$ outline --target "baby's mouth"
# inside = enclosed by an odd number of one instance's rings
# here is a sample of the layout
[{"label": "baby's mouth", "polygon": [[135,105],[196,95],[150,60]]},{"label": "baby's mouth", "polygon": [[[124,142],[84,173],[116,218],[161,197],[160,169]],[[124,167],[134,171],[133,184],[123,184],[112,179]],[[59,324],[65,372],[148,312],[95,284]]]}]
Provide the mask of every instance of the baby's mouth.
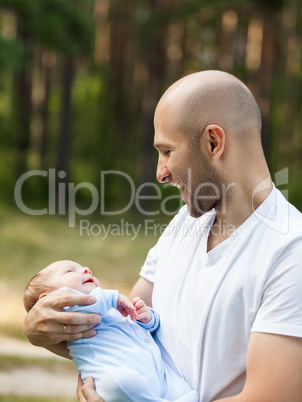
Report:
[{"label": "baby's mouth", "polygon": [[89,283],[94,283],[94,282],[92,278],[87,279],[84,283],[84,284]]}]

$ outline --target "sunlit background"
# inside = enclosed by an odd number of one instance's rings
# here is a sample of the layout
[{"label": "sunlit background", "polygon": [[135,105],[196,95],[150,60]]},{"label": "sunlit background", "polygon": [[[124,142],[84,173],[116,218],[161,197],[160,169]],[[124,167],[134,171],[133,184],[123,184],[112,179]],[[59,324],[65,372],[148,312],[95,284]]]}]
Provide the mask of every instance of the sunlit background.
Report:
[{"label": "sunlit background", "polygon": [[[206,69],[220,69],[232,73],[245,82],[256,97],[263,117],[263,145],[273,179],[282,171],[281,189],[288,191],[289,201],[302,210],[301,176],[302,164],[302,5],[300,0],[211,0],[94,0],[0,0],[0,251],[0,288],[1,316],[0,384],[7,384],[16,372],[16,367],[22,367],[21,375],[11,388],[0,388],[0,399],[9,402],[24,400],[47,400],[46,384],[45,394],[25,399],[25,394],[33,395],[33,384],[25,391],[16,384],[29,367],[36,367],[42,372],[50,357],[21,357],[21,352],[4,354],[8,340],[24,340],[22,333],[23,307],[22,302],[23,288],[35,272],[56,259],[73,259],[92,268],[104,287],[115,287],[127,294],[135,281],[148,250],[160,235],[160,230],[144,230],[146,217],[133,202],[125,212],[112,216],[104,216],[97,210],[87,218],[92,225],[121,225],[121,220],[141,228],[137,236],[111,231],[106,237],[104,231],[80,234],[79,215],[75,227],[70,227],[68,216],[68,182],[76,186],[84,182],[92,184],[100,192],[100,172],[118,170],[130,177],[136,190],[145,182],[155,183],[156,152],[153,147],[153,115],[156,104],[167,87],[184,75]],[[22,188],[22,200],[31,209],[49,208],[49,169],[55,169],[55,213],[35,217],[19,210],[14,197],[15,184],[22,174],[34,170],[45,172],[45,177],[36,175],[27,180]],[[110,211],[121,209],[129,202],[129,183],[124,176],[113,175],[107,182],[103,200]],[[161,212],[147,217],[155,224],[166,224],[178,206],[177,190],[161,187],[162,197],[175,196],[166,206],[171,215],[162,212],[161,200],[143,201],[142,209]],[[87,209],[91,203],[91,193],[83,187],[75,194],[78,209]],[[147,190],[153,195],[155,190],[151,187]],[[64,399],[54,396],[56,401],[70,400]],[[57,380],[52,378],[53,390]],[[61,178],[57,172],[64,172]]]}]

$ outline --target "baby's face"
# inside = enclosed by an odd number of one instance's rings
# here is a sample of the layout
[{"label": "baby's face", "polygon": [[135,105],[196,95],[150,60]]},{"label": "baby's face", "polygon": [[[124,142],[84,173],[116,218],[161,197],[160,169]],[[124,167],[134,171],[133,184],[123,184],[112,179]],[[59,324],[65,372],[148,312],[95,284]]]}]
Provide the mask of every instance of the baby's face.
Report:
[{"label": "baby's face", "polygon": [[56,289],[65,286],[79,291],[83,293],[88,294],[95,288],[100,286],[99,281],[94,277],[93,277],[90,269],[82,266],[75,262],[66,260],[64,261],[58,261],[45,268],[45,273],[51,272],[50,273],[49,285],[53,286]]}]

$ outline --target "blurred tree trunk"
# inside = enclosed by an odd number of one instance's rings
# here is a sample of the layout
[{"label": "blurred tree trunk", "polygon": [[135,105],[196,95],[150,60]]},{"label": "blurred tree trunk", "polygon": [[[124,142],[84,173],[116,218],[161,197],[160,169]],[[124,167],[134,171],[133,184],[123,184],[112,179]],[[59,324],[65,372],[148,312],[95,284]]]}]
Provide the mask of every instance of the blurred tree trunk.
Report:
[{"label": "blurred tree trunk", "polygon": [[[154,182],[155,176],[155,167],[154,150],[152,145],[154,140],[154,124],[153,126],[154,113],[157,103],[162,95],[163,91],[166,73],[166,50],[167,24],[162,23],[152,27],[149,24],[150,32],[147,45],[144,50],[144,57],[148,71],[148,78],[143,95],[142,103],[141,130],[143,136],[141,146],[140,170],[141,174],[140,183]],[[167,1],[163,0],[154,0],[151,4],[152,9],[151,12],[160,14],[160,12],[165,10],[165,6],[167,6]]]},{"label": "blurred tree trunk", "polygon": [[40,133],[38,140],[38,154],[39,168],[42,169],[45,165],[45,160],[47,144],[48,123],[49,111],[49,104],[51,81],[51,66],[52,68],[51,58],[46,51],[42,57],[42,61],[44,76],[44,89],[45,93],[42,106],[41,107],[41,116],[43,127]]},{"label": "blurred tree trunk", "polygon": [[31,90],[32,86],[31,77],[31,60],[30,41],[29,36],[25,28],[24,28],[21,20],[19,20],[17,26],[17,34],[18,40],[23,43],[25,49],[23,69],[19,72],[15,73],[14,80],[14,103],[15,115],[14,113],[17,141],[17,175],[19,176],[27,170],[27,159],[30,142],[30,129],[32,105],[31,98]]},{"label": "blurred tree trunk", "polygon": [[169,83],[172,83],[179,79],[182,75],[184,70],[184,63],[186,55],[186,41],[187,37],[186,26],[185,21],[179,21],[175,22],[173,21],[168,27],[167,50],[167,67],[166,74],[169,78]]},{"label": "blurred tree trunk", "polygon": [[74,67],[72,58],[66,58],[63,63],[62,72],[62,102],[60,122],[59,136],[58,141],[57,168],[58,171],[63,170],[68,177],[69,171],[69,165],[71,142],[71,129],[72,125],[71,118],[71,96],[72,86],[74,75]]},{"label": "blurred tree trunk", "polygon": [[234,41],[236,33],[237,25],[238,21],[238,17],[237,13],[233,10],[227,10],[222,13],[220,32],[220,53],[218,61],[219,68],[225,71],[231,72],[233,68],[234,64]]},{"label": "blurred tree trunk", "polygon": [[129,111],[131,107],[129,103],[129,87],[132,79],[133,61],[133,14],[134,1],[123,2],[117,1],[111,1],[111,13],[112,17],[110,35],[110,54],[111,88],[109,88],[112,97],[113,113],[113,126],[112,135],[114,143],[113,144],[115,158],[112,158],[111,162],[117,162],[118,167],[121,168],[125,159],[125,149],[127,149],[127,137],[132,134],[129,131]]},{"label": "blurred tree trunk", "polygon": [[[63,63],[62,70],[62,100],[60,124],[59,132],[57,162],[56,169],[57,167],[57,175],[60,172],[61,182],[68,183],[69,179],[71,140],[72,122],[71,111],[72,99],[71,99],[73,79],[74,79],[74,65],[72,57],[66,57]],[[64,211],[64,205],[67,206],[68,202],[67,198],[58,191],[58,179],[56,179],[56,211]],[[64,199],[59,199],[62,195]]]},{"label": "blurred tree trunk", "polygon": [[272,81],[277,64],[278,66],[277,60],[280,60],[278,46],[279,14],[279,9],[267,6],[262,8],[263,22],[263,35],[261,57],[261,64],[258,72],[257,83],[258,81],[259,98],[258,100],[260,109],[262,113],[262,138],[264,153],[269,161],[269,140],[270,136],[269,131],[269,118],[271,110],[271,91]]}]

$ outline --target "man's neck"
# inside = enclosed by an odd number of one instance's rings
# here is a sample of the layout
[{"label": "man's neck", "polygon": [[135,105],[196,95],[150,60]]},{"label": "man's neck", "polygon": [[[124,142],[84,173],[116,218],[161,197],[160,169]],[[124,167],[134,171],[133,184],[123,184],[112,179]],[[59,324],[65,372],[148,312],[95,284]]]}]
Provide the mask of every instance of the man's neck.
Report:
[{"label": "man's neck", "polygon": [[216,210],[216,217],[208,237],[207,251],[210,251],[221,243],[234,233],[262,203],[269,195],[272,192],[273,185],[269,176],[266,180],[261,182],[254,187],[247,188],[236,186],[231,197],[225,205],[221,205]]}]

